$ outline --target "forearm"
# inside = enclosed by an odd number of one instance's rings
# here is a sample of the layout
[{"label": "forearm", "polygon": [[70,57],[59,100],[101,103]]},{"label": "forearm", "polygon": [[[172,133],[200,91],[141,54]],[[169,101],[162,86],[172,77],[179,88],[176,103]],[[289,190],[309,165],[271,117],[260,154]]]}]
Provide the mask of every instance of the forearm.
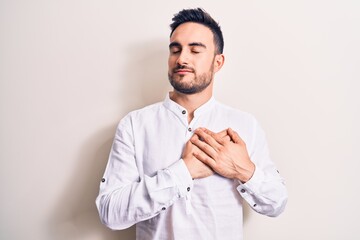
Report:
[{"label": "forearm", "polygon": [[100,187],[100,193],[96,200],[97,207],[102,221],[105,225],[112,229],[124,229],[129,227],[138,222],[151,218],[164,211],[178,199],[185,197],[192,187],[192,180],[182,160],[180,160],[168,168],[158,171],[156,175],[151,177],[145,175],[141,177],[140,181],[132,182],[125,184],[119,182],[108,184],[105,181]]}]

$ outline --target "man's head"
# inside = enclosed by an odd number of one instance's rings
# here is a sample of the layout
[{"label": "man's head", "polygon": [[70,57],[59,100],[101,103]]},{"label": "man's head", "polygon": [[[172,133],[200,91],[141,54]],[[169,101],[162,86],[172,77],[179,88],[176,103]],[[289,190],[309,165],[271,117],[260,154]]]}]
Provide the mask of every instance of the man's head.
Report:
[{"label": "man's head", "polygon": [[206,12],[202,9],[201,8],[197,8],[195,9],[185,9],[174,15],[172,19],[173,22],[170,24],[171,32],[170,37],[171,37],[176,28],[180,25],[187,22],[192,22],[201,24],[209,28],[213,34],[214,40],[214,42],[216,46],[216,54],[221,54],[223,53],[224,43],[222,32],[220,27],[218,23]]},{"label": "man's head", "polygon": [[181,11],[174,16],[171,26],[172,31],[170,36],[169,55],[169,59],[168,63],[169,67],[168,77],[171,84],[176,91],[185,94],[193,94],[201,92],[207,88],[212,82],[214,75],[222,66],[224,61],[224,57],[222,53],[223,49],[223,37],[219,25],[212,19],[210,15],[201,9],[189,9]]}]

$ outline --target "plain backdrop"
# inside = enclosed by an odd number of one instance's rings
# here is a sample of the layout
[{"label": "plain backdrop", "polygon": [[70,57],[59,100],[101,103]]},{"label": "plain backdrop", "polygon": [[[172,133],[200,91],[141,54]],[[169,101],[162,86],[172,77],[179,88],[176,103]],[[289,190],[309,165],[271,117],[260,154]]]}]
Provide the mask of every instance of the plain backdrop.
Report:
[{"label": "plain backdrop", "polygon": [[360,239],[359,227],[360,201],[359,191],[360,157],[359,149],[360,129],[360,71],[360,2],[356,0],[314,0],[292,1],[285,0],[181,1],[160,0],[156,1],[36,0],[0,0],[0,180],[1,184],[0,215],[0,239],[13,240],[31,239],[42,240],[130,240],[135,238],[134,227],[123,231],[111,231],[100,223],[95,206],[99,183],[104,170],[117,123],[127,112],[164,99],[170,89],[167,78],[167,65],[169,26],[173,14],[184,8],[203,6],[221,24],[225,39],[225,66],[215,77],[215,97],[219,101],[255,115],[266,132],[272,156],[287,184],[289,199],[285,212],[277,219],[260,215],[247,208],[245,212],[244,233],[245,240],[302,240],[306,239],[343,240]]}]

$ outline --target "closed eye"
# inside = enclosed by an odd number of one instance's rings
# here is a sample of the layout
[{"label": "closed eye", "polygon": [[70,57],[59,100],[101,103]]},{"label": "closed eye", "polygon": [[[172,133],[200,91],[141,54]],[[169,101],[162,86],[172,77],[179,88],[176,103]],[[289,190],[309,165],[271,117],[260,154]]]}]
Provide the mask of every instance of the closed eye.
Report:
[{"label": "closed eye", "polygon": [[172,42],[171,44],[170,42],[169,49],[171,54],[175,54],[180,53],[182,49],[180,44],[176,42]]},{"label": "closed eye", "polygon": [[206,51],[206,45],[202,43],[198,42],[192,42],[194,43],[190,43],[189,45],[191,48],[191,52],[197,54],[203,52],[205,49]]},{"label": "closed eye", "polygon": [[207,47],[205,47],[202,45],[195,45],[191,46],[191,52],[197,54],[202,52],[207,49],[205,48]]}]

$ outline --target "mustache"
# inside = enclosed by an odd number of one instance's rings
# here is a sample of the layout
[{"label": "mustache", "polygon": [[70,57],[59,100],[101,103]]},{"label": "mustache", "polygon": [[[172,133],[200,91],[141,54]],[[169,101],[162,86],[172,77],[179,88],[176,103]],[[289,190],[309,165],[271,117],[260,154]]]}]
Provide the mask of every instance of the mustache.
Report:
[{"label": "mustache", "polygon": [[173,72],[175,72],[179,70],[189,70],[193,72],[195,72],[195,69],[194,69],[190,67],[188,67],[184,65],[177,65],[173,70]]}]

